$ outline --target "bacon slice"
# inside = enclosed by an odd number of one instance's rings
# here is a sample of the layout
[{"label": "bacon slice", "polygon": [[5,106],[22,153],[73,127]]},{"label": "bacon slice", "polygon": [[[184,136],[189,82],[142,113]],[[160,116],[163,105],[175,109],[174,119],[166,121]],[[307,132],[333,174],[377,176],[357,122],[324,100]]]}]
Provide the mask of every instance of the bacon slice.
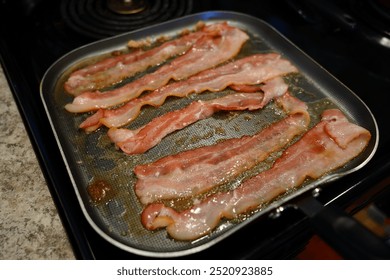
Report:
[{"label": "bacon slice", "polygon": [[293,137],[302,133],[307,129],[310,119],[307,109],[306,104],[287,93],[276,101],[291,115],[252,136],[245,136],[239,139],[230,139],[212,146],[203,147],[162,158],[155,162],[149,164],[136,166],[134,172],[138,179],[135,186],[135,191],[141,202],[145,204],[161,199],[183,198],[202,193],[217,185],[224,183],[235,177],[264,159],[271,153],[281,149],[289,143]]},{"label": "bacon slice", "polygon": [[182,109],[170,112],[156,118],[142,127],[135,130],[131,130],[123,128],[111,128],[108,132],[109,137],[121,150],[127,154],[137,154],[145,152],[159,143],[167,135],[177,130],[179,130],[199,120],[207,118],[216,112],[224,110],[256,110],[264,107],[271,99],[282,95],[287,91],[288,87],[284,82],[282,78],[278,77],[271,81],[272,87],[267,83],[258,89],[264,88],[264,93],[242,93],[232,94],[219,98],[206,101],[195,101],[186,107]]},{"label": "bacon slice", "polygon": [[65,106],[67,111],[77,113],[106,108],[121,104],[139,96],[144,91],[156,89],[168,83],[171,79],[176,80],[184,79],[199,72],[217,65],[237,55],[243,45],[249,38],[247,34],[240,29],[230,26],[226,23],[219,23],[221,24],[208,25],[204,27],[205,31],[205,35],[200,37],[185,54],[164,65],[157,70],[119,88],[109,91],[102,92],[98,91],[92,92],[86,92],[74,98],[73,102]]},{"label": "bacon slice", "polygon": [[200,93],[208,90],[213,92],[220,91],[231,85],[253,85],[260,84],[268,80],[290,73],[299,71],[288,60],[282,59],[280,55],[275,53],[269,53],[265,54],[257,54],[249,56],[213,69],[206,70],[186,80],[169,84],[142,97],[133,100],[118,109],[112,110],[100,110],[80,124],[80,128],[84,129],[86,132],[90,132],[98,128],[103,124],[108,127],[120,127],[127,124],[132,121],[139,115],[141,108],[145,105],[149,105],[157,107],[163,104],[168,96],[184,97],[191,93]]},{"label": "bacon slice", "polygon": [[139,49],[129,53],[108,58],[73,72],[63,86],[67,92],[76,96],[83,92],[97,90],[119,82],[125,78],[130,77],[145,70],[151,66],[158,65],[170,58],[184,53],[190,49],[199,38],[208,34],[210,27],[203,28],[195,32],[186,34],[176,39],[168,41],[156,47],[146,51]]},{"label": "bacon slice", "polygon": [[302,184],[306,178],[318,178],[331,171],[344,165],[362,152],[369,142],[371,135],[369,131],[348,121],[341,111],[334,109],[324,111],[322,121],[309,131],[297,142],[288,148],[274,164],[272,168],[249,179],[232,191],[216,194],[187,210],[179,212],[162,204],[152,204],[145,208],[142,214],[142,223],[148,229],[153,230],[159,228],[166,227],[167,231],[173,238],[181,240],[192,240],[210,233],[218,224],[222,218],[232,219],[245,212],[255,209],[260,205],[268,202],[289,190]]}]

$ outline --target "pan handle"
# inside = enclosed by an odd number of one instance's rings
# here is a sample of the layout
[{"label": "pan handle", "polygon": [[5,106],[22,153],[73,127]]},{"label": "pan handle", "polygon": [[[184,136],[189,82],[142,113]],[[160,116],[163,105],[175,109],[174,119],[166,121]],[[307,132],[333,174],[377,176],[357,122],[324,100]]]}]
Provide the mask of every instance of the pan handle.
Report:
[{"label": "pan handle", "polygon": [[354,218],[335,206],[332,205],[324,206],[312,196],[307,196],[297,204],[299,208],[307,216],[308,216],[313,227],[319,236],[333,248],[342,256],[346,259],[366,259],[364,260],[390,259],[390,246],[381,238],[373,233]]}]

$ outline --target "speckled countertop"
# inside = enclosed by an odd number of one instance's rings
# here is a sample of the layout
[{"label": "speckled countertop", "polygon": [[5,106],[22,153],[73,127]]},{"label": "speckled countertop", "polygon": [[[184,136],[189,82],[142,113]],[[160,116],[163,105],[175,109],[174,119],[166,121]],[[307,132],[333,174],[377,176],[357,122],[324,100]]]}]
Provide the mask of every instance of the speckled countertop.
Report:
[{"label": "speckled countertop", "polygon": [[0,259],[6,260],[33,259],[75,259],[74,255],[52,199],[18,110],[1,67],[0,68]]}]

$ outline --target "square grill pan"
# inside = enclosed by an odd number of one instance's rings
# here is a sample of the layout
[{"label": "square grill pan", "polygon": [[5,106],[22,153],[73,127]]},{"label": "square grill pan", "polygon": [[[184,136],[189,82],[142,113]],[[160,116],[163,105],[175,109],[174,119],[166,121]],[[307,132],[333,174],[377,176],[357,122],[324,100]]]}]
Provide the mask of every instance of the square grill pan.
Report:
[{"label": "square grill pan", "polygon": [[[86,218],[93,228],[105,239],[112,244],[126,251],[148,257],[177,257],[195,253],[208,248],[225,238],[261,215],[268,213],[297,196],[314,188],[322,183],[337,179],[362,167],[371,159],[378,145],[378,130],[376,122],[368,107],[352,92],[268,24],[258,18],[234,12],[212,11],[192,15],[96,42],[76,49],[57,60],[46,72],[41,83],[41,97],[79,202]],[[193,242],[177,241],[168,237],[165,229],[154,232],[144,229],[140,221],[140,214],[143,208],[135,195],[133,188],[136,178],[132,171],[135,165],[151,162],[163,156],[198,147],[213,144],[220,140],[254,134],[270,123],[281,117],[281,113],[272,102],[261,110],[253,112],[219,113],[208,119],[200,121],[184,129],[165,137],[161,143],[142,155],[129,156],[116,149],[106,135],[107,128],[100,128],[97,132],[86,134],[78,129],[78,125],[86,118],[86,114],[73,115],[64,109],[64,105],[72,101],[72,97],[63,91],[63,84],[72,71],[116,50],[125,50],[128,40],[156,39],[163,36],[175,37],[184,29],[192,29],[200,20],[207,24],[224,21],[245,31],[250,35],[250,39],[244,46],[237,58],[260,52],[276,52],[288,59],[298,68],[299,73],[285,77],[291,93],[308,104],[313,125],[319,121],[322,110],[329,108],[340,108],[351,121],[369,130],[372,135],[371,142],[364,152],[342,168],[322,178],[307,183],[296,191],[288,193],[245,219],[238,221],[223,221],[218,228],[208,235]],[[184,98],[168,98],[166,103],[159,108],[143,108],[141,116],[127,127],[132,128],[139,127],[158,115],[184,106],[195,100],[212,98],[229,93],[229,89],[219,93],[205,93]],[[87,190],[88,184],[103,179],[109,183],[115,193],[110,200],[99,204],[92,202]],[[272,158],[256,167],[259,171],[270,166],[274,158]]]}]

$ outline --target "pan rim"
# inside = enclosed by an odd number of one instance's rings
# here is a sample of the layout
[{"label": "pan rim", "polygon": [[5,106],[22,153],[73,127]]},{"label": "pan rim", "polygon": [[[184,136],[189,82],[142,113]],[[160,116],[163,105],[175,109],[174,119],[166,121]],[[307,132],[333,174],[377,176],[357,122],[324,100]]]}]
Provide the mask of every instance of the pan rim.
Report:
[{"label": "pan rim", "polygon": [[83,213],[90,226],[102,237],[111,244],[127,252],[147,257],[162,258],[181,257],[199,252],[209,248],[245,226],[246,221],[236,225],[224,233],[212,239],[206,243],[187,249],[168,252],[160,252],[148,250],[143,250],[129,246],[115,239],[102,230],[95,222],[89,213],[78,189],[76,180],[73,173],[64,148],[62,145],[57,129],[51,115],[49,107],[44,93],[47,83],[50,83],[50,77],[51,73],[56,71],[56,68],[60,68],[64,61],[79,55],[90,47],[98,43],[127,37],[133,34],[143,33],[156,27],[171,25],[176,22],[181,22],[187,20],[195,22],[201,20],[224,20],[239,21],[244,18],[259,21],[270,28],[300,52],[308,59],[333,79],[346,88],[365,108],[370,116],[375,128],[373,132],[375,137],[373,145],[370,154],[359,164],[351,169],[326,176],[308,185],[298,189],[288,196],[286,202],[282,199],[270,204],[267,208],[251,217],[251,221],[270,212],[296,197],[313,189],[326,182],[331,182],[341,177],[359,170],[371,160],[375,153],[379,144],[379,131],[377,123],[374,116],[368,106],[353,92],[348,89],[338,80],[281,34],[273,27],[261,19],[242,13],[227,11],[209,11],[189,15],[162,23],[140,29],[90,43],[75,49],[62,56],[51,65],[45,73],[40,84],[40,96],[42,101],[52,130],[72,184],[80,206]]}]

